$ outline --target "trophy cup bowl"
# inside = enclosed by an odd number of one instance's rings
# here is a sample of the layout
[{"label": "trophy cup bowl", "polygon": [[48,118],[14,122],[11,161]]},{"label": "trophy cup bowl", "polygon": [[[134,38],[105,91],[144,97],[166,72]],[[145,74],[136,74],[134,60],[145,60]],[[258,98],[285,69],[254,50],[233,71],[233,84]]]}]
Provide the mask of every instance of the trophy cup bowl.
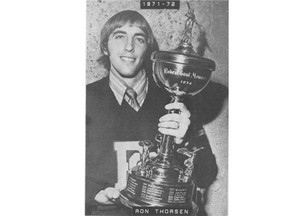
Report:
[{"label": "trophy cup bowl", "polygon": [[199,56],[195,53],[189,54],[182,53],[179,48],[180,52],[157,51],[153,52],[151,58],[153,62],[153,77],[158,86],[165,89],[169,92],[174,96],[182,96],[187,94],[194,95],[200,92],[205,88],[208,83],[212,73],[215,69],[215,62],[209,59]]}]

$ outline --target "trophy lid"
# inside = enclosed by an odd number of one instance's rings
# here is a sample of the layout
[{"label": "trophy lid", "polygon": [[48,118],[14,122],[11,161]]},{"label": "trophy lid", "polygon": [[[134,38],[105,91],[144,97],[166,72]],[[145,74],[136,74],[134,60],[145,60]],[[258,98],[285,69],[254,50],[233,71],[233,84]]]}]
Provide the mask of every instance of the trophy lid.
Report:
[{"label": "trophy lid", "polygon": [[199,68],[204,70],[213,71],[215,70],[216,65],[214,61],[210,59],[202,57],[196,53],[193,49],[192,42],[192,30],[195,22],[197,25],[196,17],[194,11],[190,6],[188,2],[186,2],[188,7],[188,12],[184,15],[188,17],[186,21],[185,26],[184,32],[182,37],[180,45],[175,50],[171,51],[162,51],[154,52],[150,58],[154,61],[162,61],[167,62],[184,64],[194,68]]}]

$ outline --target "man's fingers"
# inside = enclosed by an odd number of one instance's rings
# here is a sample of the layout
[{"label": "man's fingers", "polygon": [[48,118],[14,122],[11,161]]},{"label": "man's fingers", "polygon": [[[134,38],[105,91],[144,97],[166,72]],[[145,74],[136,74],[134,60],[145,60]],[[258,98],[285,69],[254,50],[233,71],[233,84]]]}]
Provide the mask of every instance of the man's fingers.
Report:
[{"label": "man's fingers", "polygon": [[100,191],[95,197],[95,199],[98,203],[103,204],[111,204],[113,203],[109,201],[108,198],[105,193],[104,190]]},{"label": "man's fingers", "polygon": [[120,195],[120,193],[117,189],[110,187],[109,187],[104,190],[102,190],[95,196],[95,200],[99,203],[104,205],[113,204]]},{"label": "man's fingers", "polygon": [[158,128],[158,131],[162,133],[163,134],[174,136],[179,138],[183,138],[187,130],[187,129],[178,130],[167,128]]},{"label": "man's fingers", "polygon": [[191,115],[187,108],[183,103],[177,102],[172,102],[174,103],[167,104],[165,107],[165,109],[169,110],[174,109],[180,110],[181,115],[187,116],[189,118]]},{"label": "man's fingers", "polygon": [[174,129],[183,128],[181,127],[185,128],[189,126],[191,122],[189,118],[186,117],[182,117],[178,114],[167,114],[163,116],[159,119],[159,122],[158,127],[170,128]]},{"label": "man's fingers", "polygon": [[179,110],[183,109],[184,105],[183,103],[177,102],[171,102],[173,103],[168,103],[170,104],[165,105],[165,109],[169,110],[174,109],[179,109]]},{"label": "man's fingers", "polygon": [[120,195],[120,193],[117,189],[110,187],[109,187],[105,189],[105,193],[108,199],[114,201],[116,201],[112,199],[117,199]]},{"label": "man's fingers", "polygon": [[112,199],[117,199],[120,195],[120,191],[116,190],[115,190],[112,196]]},{"label": "man's fingers", "polygon": [[113,192],[113,188],[111,187],[107,187],[109,188],[106,188],[104,192],[105,192],[105,194],[108,198],[112,198]]},{"label": "man's fingers", "polygon": [[159,119],[158,129],[162,134],[174,136],[175,138],[174,140],[176,144],[181,144],[183,141],[188,128],[191,123],[190,118],[191,114],[190,112],[184,104],[179,102],[175,102],[173,103],[168,104],[164,107],[168,110],[175,109],[180,110],[180,113],[169,113],[163,116]]},{"label": "man's fingers", "polygon": [[175,114],[167,114],[163,116],[159,119],[160,122],[167,121],[174,121],[179,122],[181,117],[181,115],[179,114],[173,113]]},{"label": "man's fingers", "polygon": [[179,123],[174,121],[170,121],[168,122],[160,122],[158,125],[158,127],[166,128],[177,129],[179,128]]}]

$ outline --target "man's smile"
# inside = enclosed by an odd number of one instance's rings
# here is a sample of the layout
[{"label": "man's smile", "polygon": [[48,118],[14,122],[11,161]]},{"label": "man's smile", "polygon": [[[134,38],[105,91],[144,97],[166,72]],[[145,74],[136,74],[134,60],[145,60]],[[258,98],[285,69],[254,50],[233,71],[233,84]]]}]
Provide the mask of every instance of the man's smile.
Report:
[{"label": "man's smile", "polygon": [[132,62],[133,62],[137,59],[136,58],[125,56],[120,56],[121,59],[125,61]]}]

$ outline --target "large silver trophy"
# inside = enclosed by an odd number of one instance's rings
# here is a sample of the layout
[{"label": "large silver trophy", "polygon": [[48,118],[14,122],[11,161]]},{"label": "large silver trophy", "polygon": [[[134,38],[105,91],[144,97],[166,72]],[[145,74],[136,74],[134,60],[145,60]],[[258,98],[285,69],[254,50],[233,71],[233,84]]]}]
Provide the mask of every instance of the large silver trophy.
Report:
[{"label": "large silver trophy", "polygon": [[[192,177],[193,168],[194,168],[193,162],[197,151],[202,149],[194,149],[192,152],[185,148],[181,148],[174,152],[174,137],[167,135],[163,135],[159,142],[158,156],[149,159],[149,153],[150,149],[154,144],[149,141],[142,141],[138,143],[142,148],[140,160],[135,167],[128,171],[127,187],[121,191],[120,199],[121,203],[129,207],[145,206],[174,207],[189,207],[193,206],[193,202],[192,198],[195,187]],[[158,86],[167,90],[172,95],[172,101],[180,101],[183,96],[188,94],[193,96],[202,91],[208,83],[212,72],[215,70],[215,62],[209,59],[200,56],[193,51],[193,47],[191,43],[193,25],[196,21],[194,11],[187,2],[189,10],[186,16],[188,17],[185,24],[185,28],[181,42],[178,48],[173,51],[157,51],[152,54],[151,58],[153,62],[153,76],[155,81]],[[185,154],[187,158],[182,165],[177,163],[174,158],[174,154]],[[169,111],[173,113],[178,111]]]}]

